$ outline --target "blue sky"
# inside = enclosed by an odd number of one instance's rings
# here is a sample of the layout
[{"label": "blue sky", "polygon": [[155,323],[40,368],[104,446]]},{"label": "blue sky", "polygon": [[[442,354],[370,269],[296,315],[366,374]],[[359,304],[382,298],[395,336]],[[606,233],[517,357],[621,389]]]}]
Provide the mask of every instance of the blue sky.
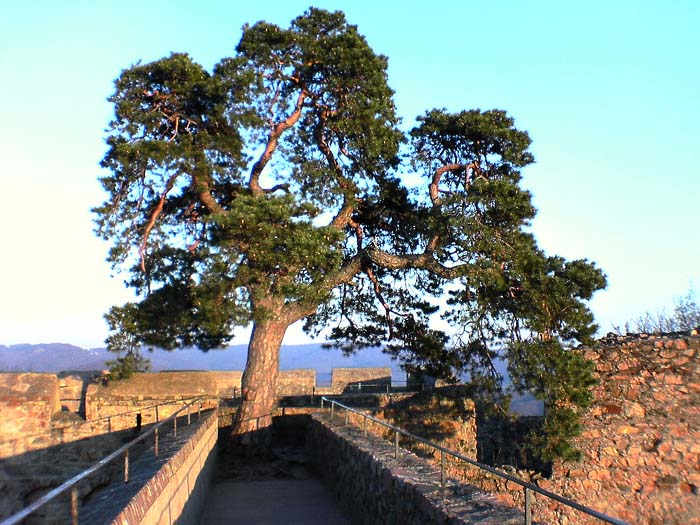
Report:
[{"label": "blue sky", "polygon": [[[700,285],[700,236],[698,229],[700,114],[700,4],[697,0],[597,2],[491,1],[315,2],[318,7],[344,10],[376,51],[389,56],[389,78],[406,125],[430,107],[506,109],[531,136],[537,163],[526,170],[524,185],[532,191],[539,213],[532,229],[549,254],[592,259],[607,273],[610,286],[591,301],[603,333],[645,310],[672,307],[673,299]],[[308,7],[310,1],[60,1],[23,0],[3,6],[0,22],[0,181],[2,205],[0,209],[0,344],[59,341],[99,347],[107,333],[101,314],[112,305],[132,298],[104,261],[108,246],[94,238],[90,208],[102,202],[99,162],[105,150],[103,139],[112,110],[106,100],[120,71],[139,60],[150,61],[176,51],[185,51],[207,68],[234,51],[243,23],[264,19],[284,26]],[[298,330],[292,330],[285,343],[302,341]]]}]

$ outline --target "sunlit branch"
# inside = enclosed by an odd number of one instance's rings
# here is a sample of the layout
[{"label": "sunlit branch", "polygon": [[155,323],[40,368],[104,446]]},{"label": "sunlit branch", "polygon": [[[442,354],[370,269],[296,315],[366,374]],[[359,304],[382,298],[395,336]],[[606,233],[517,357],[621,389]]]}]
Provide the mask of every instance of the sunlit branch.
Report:
[{"label": "sunlit branch", "polygon": [[267,192],[260,186],[259,179],[263,170],[271,158],[277,147],[278,142],[283,133],[294,125],[300,118],[305,100],[308,95],[306,90],[301,90],[296,102],[294,111],[284,120],[275,124],[270,132],[265,149],[258,160],[254,165],[252,169],[248,185],[252,193],[259,196],[263,195]]},{"label": "sunlit branch", "polygon": [[145,253],[148,239],[152,230],[155,225],[158,218],[162,212],[168,193],[172,190],[175,181],[180,174],[178,173],[171,176],[168,181],[165,189],[161,195],[157,205],[150,217],[143,234],[141,243],[139,247],[139,251],[141,271],[145,273],[146,272],[145,265]]}]

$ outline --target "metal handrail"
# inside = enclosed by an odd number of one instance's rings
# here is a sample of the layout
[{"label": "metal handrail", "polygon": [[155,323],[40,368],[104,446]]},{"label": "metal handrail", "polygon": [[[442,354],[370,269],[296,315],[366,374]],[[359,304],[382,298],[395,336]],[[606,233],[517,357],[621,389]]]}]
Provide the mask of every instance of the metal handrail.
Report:
[{"label": "metal handrail", "polygon": [[354,381],[346,382],[344,381],[333,383],[332,379],[329,381],[321,381],[316,384],[317,387],[331,387],[335,385],[341,385],[346,387],[355,388],[371,387],[374,388],[379,387],[384,388],[388,387],[393,389],[394,388],[404,389],[414,386],[417,388],[426,389],[432,387],[432,383],[426,382],[403,380],[394,380],[394,379],[382,381],[371,380],[365,381]]},{"label": "metal handrail", "polygon": [[333,417],[333,409],[335,405],[345,410],[359,415],[365,418],[365,424],[368,419],[378,424],[394,431],[395,458],[398,454],[398,436],[402,435],[429,446],[441,452],[441,483],[444,487],[444,454],[450,455],[482,470],[522,486],[525,490],[525,525],[531,525],[530,491],[540,494],[581,512],[613,525],[630,525],[628,522],[612,517],[530,483],[502,471],[469,458],[453,450],[449,449],[429,440],[411,433],[403,429],[358,410],[323,396],[321,400],[321,407],[325,406],[323,401],[331,403],[331,416]]},{"label": "metal handrail", "polygon": [[202,400],[206,399],[206,395],[196,398],[190,403],[182,407],[167,418],[155,424],[149,429],[113,452],[52,490],[23,509],[0,522],[0,525],[14,525],[18,524],[32,513],[69,489],[71,489],[71,513],[73,525],[78,525],[78,504],[77,483],[108,464],[120,455],[124,453],[124,482],[128,482],[129,476],[129,449],[134,445],[142,441],[150,435],[154,433],[154,453],[158,456],[158,431],[160,427],[173,420],[175,436],[177,435],[177,416],[187,408],[188,424],[190,420],[190,407],[196,403],[200,403],[199,409],[201,414]]},{"label": "metal handrail", "polygon": [[4,439],[0,440],[0,445],[19,441],[23,441],[35,437],[41,437],[45,436],[49,433],[71,429],[80,426],[93,425],[105,420],[109,421],[113,419],[135,413],[139,413],[151,409],[172,404],[179,404],[185,401],[197,399],[203,399],[207,396],[190,396],[183,398],[141,407],[116,414],[111,415],[89,420],[77,421],[72,424],[50,426],[45,432],[30,434],[24,434],[19,437],[8,439]]}]

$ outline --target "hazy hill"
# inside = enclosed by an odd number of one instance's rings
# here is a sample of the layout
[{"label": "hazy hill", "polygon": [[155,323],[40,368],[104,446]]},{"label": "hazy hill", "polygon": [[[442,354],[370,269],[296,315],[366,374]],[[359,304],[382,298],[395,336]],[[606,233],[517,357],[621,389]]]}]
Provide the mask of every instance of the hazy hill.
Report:
[{"label": "hazy hill", "polygon": [[[0,371],[26,372],[50,372],[92,370],[107,369],[105,362],[116,357],[104,348],[84,349],[73,345],[60,343],[0,345]],[[340,350],[324,350],[320,344],[284,345],[281,350],[280,369],[305,368],[317,370],[317,384],[329,383],[331,370],[335,367],[391,367],[393,381],[404,381],[406,377],[398,363],[382,352],[380,348],[365,349],[352,356],[345,357]],[[153,371],[170,370],[244,370],[247,345],[230,345],[227,349],[204,352],[192,348],[173,351],[156,350],[145,354],[151,361]],[[514,411],[529,415],[541,414],[542,404],[529,395],[514,397],[511,407]],[[505,372],[505,363],[499,363],[499,367]]]},{"label": "hazy hill", "polygon": [[[7,371],[54,372],[69,370],[100,370],[106,368],[105,362],[116,357],[104,348],[84,349],[70,344],[51,343],[47,344],[36,344],[0,345],[0,370]],[[397,362],[392,360],[378,348],[364,350],[353,356],[344,357],[340,351],[322,349],[320,344],[305,344],[303,345],[287,345],[282,348],[280,360],[281,369],[300,368],[311,368],[316,370],[320,381],[335,367],[373,367],[378,366],[391,367],[395,379],[400,380],[405,377]],[[156,350],[145,354],[151,361],[153,371],[168,370],[243,370],[246,358],[246,345],[232,345],[226,349],[204,352],[192,348],[173,351]]]}]

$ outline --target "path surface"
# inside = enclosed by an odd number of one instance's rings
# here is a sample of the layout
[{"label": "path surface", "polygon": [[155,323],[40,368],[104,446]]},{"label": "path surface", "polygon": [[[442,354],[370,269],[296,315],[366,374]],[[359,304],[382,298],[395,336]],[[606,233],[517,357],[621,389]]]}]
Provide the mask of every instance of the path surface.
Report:
[{"label": "path surface", "polygon": [[218,457],[212,483],[208,491],[199,525],[221,525],[225,524],[248,525],[347,525],[351,522],[343,515],[329,491],[308,467],[308,454],[305,435],[305,417],[289,416],[283,420],[278,417],[273,426],[273,455],[265,459],[247,457],[228,450],[225,444],[228,437],[228,430],[220,430]]},{"label": "path surface", "polygon": [[210,487],[200,525],[215,525],[233,523],[244,525],[293,525],[308,524],[345,525],[349,523],[340,512],[327,490],[318,479],[277,479],[262,481],[222,481],[214,484]]}]

